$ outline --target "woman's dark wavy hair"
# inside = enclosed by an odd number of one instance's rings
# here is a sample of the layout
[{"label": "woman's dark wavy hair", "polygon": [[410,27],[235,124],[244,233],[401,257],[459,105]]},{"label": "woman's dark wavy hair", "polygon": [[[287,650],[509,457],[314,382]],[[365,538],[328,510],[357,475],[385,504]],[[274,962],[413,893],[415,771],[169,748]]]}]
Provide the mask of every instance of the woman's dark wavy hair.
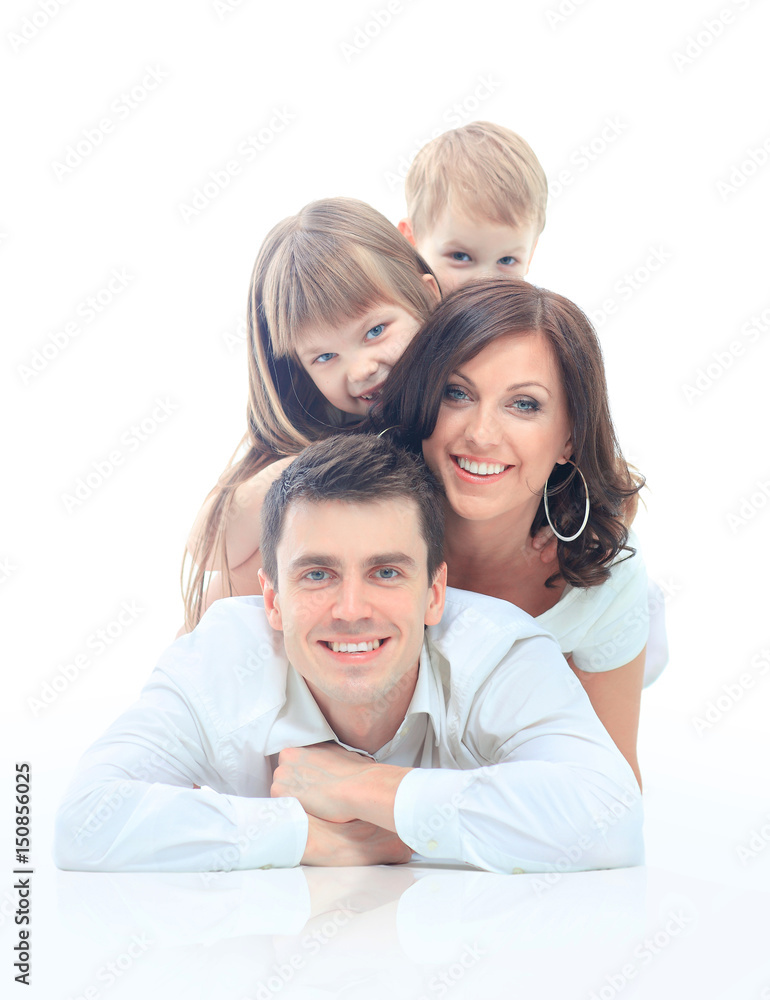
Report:
[{"label": "woman's dark wavy hair", "polygon": [[[499,337],[540,332],[548,341],[561,374],[567,402],[573,448],[571,457],[586,478],[590,497],[590,517],[585,531],[573,542],[557,541],[559,571],[546,580],[549,587],[560,577],[572,586],[585,588],[602,584],[609,576],[609,565],[623,549],[633,556],[636,550],[627,545],[628,533],[644,478],[631,470],[622,455],[611,420],[601,347],[590,321],[576,305],[564,297],[517,279],[489,279],[464,285],[439,304],[391,372],[382,392],[381,403],[371,418],[377,431],[388,427],[396,440],[413,452],[421,452],[422,442],[434,432],[446,386],[457,370]],[[572,464],[556,464],[547,482],[550,518],[562,535],[573,535],[582,523],[585,510],[585,494],[582,479]],[[530,529],[532,537],[547,522],[542,499]]]}]

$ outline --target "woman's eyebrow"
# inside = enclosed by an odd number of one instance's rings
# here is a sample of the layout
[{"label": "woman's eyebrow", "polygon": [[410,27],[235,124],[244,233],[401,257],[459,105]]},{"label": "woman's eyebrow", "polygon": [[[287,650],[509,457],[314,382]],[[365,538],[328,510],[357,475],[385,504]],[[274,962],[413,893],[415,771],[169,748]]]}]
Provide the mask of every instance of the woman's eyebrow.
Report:
[{"label": "woman's eyebrow", "polygon": [[[525,381],[527,382],[517,383],[506,387],[505,392],[517,391],[529,387],[538,387],[544,390],[549,396],[553,395],[550,389],[543,384],[535,381]],[[452,373],[452,376],[458,377],[466,381],[471,387],[476,388],[475,384],[472,379],[458,370]]]}]

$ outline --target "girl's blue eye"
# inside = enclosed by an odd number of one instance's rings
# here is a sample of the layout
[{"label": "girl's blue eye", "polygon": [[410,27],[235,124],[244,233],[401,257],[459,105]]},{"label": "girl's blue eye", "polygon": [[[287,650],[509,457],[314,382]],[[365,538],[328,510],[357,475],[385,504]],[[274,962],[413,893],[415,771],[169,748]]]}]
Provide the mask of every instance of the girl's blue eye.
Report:
[{"label": "girl's blue eye", "polygon": [[466,392],[459,386],[455,385],[447,385],[444,391],[445,398],[458,401],[468,399]]},{"label": "girl's blue eye", "polygon": [[515,264],[517,262],[515,257],[511,256],[506,256],[499,259],[498,263],[508,266]]},{"label": "girl's blue eye", "polygon": [[337,355],[333,352],[327,352],[316,357],[314,363],[326,363]]},{"label": "girl's blue eye", "polygon": [[379,324],[367,331],[364,339],[370,340],[377,339],[384,331],[384,324]]},{"label": "girl's blue eye", "polygon": [[452,252],[452,258],[458,261],[467,262],[471,260],[470,255],[465,252]]}]

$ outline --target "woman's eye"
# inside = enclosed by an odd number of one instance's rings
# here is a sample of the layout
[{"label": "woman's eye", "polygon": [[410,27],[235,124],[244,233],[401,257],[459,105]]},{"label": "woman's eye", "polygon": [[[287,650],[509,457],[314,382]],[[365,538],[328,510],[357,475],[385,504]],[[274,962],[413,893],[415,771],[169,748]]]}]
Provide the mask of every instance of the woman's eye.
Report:
[{"label": "woman's eye", "polygon": [[367,331],[364,339],[371,340],[375,339],[381,336],[384,331],[384,324],[379,324]]},{"label": "woman's eye", "polygon": [[464,262],[469,262],[471,259],[469,254],[465,252],[461,252],[453,252],[451,255],[453,260]]},{"label": "woman's eye", "polygon": [[394,568],[390,567],[385,567],[377,570],[375,575],[377,575],[382,579],[390,580],[396,578],[400,575],[398,571]]},{"label": "woman's eye", "polygon": [[537,401],[530,399],[519,399],[511,403],[512,407],[524,413],[530,413],[538,411],[541,407]]},{"label": "woman's eye", "polygon": [[517,263],[516,258],[512,256],[505,256],[501,258],[497,262],[505,266],[509,266],[513,265]]},{"label": "woman's eye", "polygon": [[318,570],[313,570],[308,572],[304,577],[311,582],[321,582],[330,576],[326,571]]},{"label": "woman's eye", "polygon": [[316,357],[313,363],[324,363],[329,361],[337,355],[333,352],[327,352]]},{"label": "woman's eye", "polygon": [[466,392],[460,386],[454,385],[447,385],[444,391],[445,398],[452,400],[466,400],[469,398]]}]

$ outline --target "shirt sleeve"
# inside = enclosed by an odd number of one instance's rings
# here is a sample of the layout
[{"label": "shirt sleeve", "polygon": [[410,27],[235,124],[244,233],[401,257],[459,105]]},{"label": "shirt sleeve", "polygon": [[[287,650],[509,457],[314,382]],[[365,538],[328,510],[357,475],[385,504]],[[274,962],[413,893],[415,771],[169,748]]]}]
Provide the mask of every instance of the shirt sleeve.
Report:
[{"label": "shirt sleeve", "polygon": [[395,798],[395,825],[400,838],[419,854],[437,859],[459,861],[499,873],[570,871],[631,866],[643,863],[641,794],[633,773],[597,718],[584,691],[550,637],[538,636],[519,641],[476,692],[461,740],[468,759],[480,762],[481,766],[464,765],[466,769],[413,769],[401,781]]},{"label": "shirt sleeve", "polygon": [[307,841],[307,815],[295,798],[269,798],[269,779],[263,782],[262,797],[237,794],[209,722],[170,679],[158,668],[139,699],[84,755],[57,815],[54,858],[59,868],[88,871],[209,871],[294,866],[300,863]]}]

